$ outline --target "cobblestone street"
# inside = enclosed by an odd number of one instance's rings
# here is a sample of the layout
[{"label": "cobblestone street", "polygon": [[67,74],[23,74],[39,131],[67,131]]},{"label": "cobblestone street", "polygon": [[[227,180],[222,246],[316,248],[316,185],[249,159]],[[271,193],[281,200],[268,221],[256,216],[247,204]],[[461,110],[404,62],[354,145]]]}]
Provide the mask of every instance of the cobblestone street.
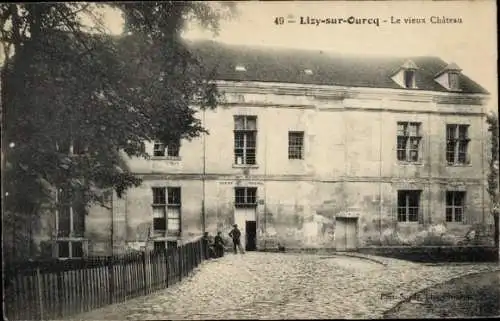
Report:
[{"label": "cobblestone street", "polygon": [[327,255],[249,252],[244,255],[227,254],[223,259],[205,262],[192,275],[176,285],[148,296],[134,299],[76,316],[73,320],[116,320],[177,319],[250,319],[341,318],[380,318],[385,311],[412,294],[429,286],[466,274],[500,269],[498,263],[431,265],[420,264],[398,260],[368,256],[358,257]]}]

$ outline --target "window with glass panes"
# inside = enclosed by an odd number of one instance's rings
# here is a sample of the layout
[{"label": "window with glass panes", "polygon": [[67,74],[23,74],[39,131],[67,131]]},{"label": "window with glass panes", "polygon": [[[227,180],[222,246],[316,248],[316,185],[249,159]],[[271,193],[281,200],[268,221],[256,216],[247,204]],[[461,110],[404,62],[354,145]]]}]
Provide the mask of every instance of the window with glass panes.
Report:
[{"label": "window with glass panes", "polygon": [[302,131],[290,131],[288,134],[288,158],[291,159],[303,159],[303,152],[304,136],[304,132]]},{"label": "window with glass panes", "polygon": [[57,192],[57,199],[58,207],[56,213],[56,225],[57,237],[56,241],[57,249],[57,256],[61,258],[81,258],[84,254],[83,247],[84,243],[85,221],[85,217],[86,211],[82,193],[68,188],[60,188]]},{"label": "window with glass panes", "polygon": [[255,187],[236,187],[235,190],[235,206],[241,206],[239,207],[246,206],[255,206],[257,203],[257,188]]},{"label": "window with glass panes", "polygon": [[446,222],[462,222],[464,217],[465,196],[465,192],[461,191],[446,191]]},{"label": "window with glass panes", "polygon": [[155,235],[164,236],[165,234],[170,235],[179,235],[181,230],[181,191],[180,187],[155,187],[152,189],[153,193],[153,231]]},{"label": "window with glass panes", "polygon": [[153,156],[157,156],[162,157],[162,156],[177,157],[179,156],[180,144],[180,142],[174,144],[174,143],[167,145],[166,145],[158,141],[154,143],[153,152]]},{"label": "window with glass panes", "polygon": [[446,152],[446,159],[449,164],[465,164],[469,163],[468,158],[468,147],[470,140],[468,136],[469,125],[448,124],[446,127],[446,137],[447,141]]},{"label": "window with glass panes", "polygon": [[420,147],[420,143],[422,138],[420,134],[420,129],[421,123],[413,122],[397,122],[397,159],[400,161],[417,162],[420,158],[419,153]]},{"label": "window with glass panes", "polygon": [[448,75],[449,86],[451,90],[459,90],[460,86],[459,79],[459,73],[455,72],[449,72]]},{"label": "window with glass panes", "polygon": [[256,150],[257,128],[256,121],[257,123],[257,116],[234,116],[234,160],[235,164],[240,165],[256,165]]},{"label": "window with glass panes", "polygon": [[420,197],[421,191],[419,190],[399,190],[398,193],[398,222],[418,222],[419,220]]}]

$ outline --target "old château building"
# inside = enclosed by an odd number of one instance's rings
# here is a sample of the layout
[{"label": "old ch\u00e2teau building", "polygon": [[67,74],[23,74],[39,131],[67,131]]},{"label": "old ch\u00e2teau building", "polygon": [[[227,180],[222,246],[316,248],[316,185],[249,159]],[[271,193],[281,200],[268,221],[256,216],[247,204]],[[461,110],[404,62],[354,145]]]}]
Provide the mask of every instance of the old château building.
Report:
[{"label": "old ch\u00e2teau building", "polygon": [[[484,104],[488,92],[461,72],[459,66],[436,57],[409,57],[403,58],[337,55],[326,52],[229,45],[208,41],[193,41],[189,45],[205,64],[218,69],[218,86],[226,98],[216,110],[199,111],[199,117],[210,134],[172,146],[149,142],[145,145],[152,159],[127,159],[130,169],[144,179],[142,186],[129,190],[123,199],[113,197],[108,208],[93,208],[82,224],[81,238],[62,240],[66,242],[83,242],[82,250],[69,250],[69,243],[60,246],[59,256],[98,255],[122,251],[128,248],[161,247],[201,235],[202,231],[228,233],[234,222],[243,230],[247,250],[274,247],[279,243],[288,248],[334,248],[345,251],[367,246],[430,244],[437,242],[451,245],[466,241],[470,231],[493,224],[486,187],[488,138]],[[70,222],[80,222],[75,216]]]}]

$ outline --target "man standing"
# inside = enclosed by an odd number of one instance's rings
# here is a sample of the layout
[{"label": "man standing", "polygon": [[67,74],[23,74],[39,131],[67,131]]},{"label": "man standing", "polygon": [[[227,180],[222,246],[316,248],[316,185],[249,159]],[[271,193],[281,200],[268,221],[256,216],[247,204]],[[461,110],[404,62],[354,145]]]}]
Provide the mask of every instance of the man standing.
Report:
[{"label": "man standing", "polygon": [[241,234],[240,230],[238,228],[237,224],[234,224],[232,229],[229,234],[233,241],[234,253],[237,254],[237,248],[239,249],[241,254],[244,254],[243,248],[242,248],[240,240]]},{"label": "man standing", "polygon": [[214,240],[214,244],[216,255],[216,257],[223,257],[224,253],[224,247],[225,243],[223,239],[222,240],[221,232],[218,232]]},{"label": "man standing", "polygon": [[202,239],[203,249],[204,258],[206,259],[210,259],[209,246],[210,248],[210,240],[209,233],[207,232],[205,232]]}]

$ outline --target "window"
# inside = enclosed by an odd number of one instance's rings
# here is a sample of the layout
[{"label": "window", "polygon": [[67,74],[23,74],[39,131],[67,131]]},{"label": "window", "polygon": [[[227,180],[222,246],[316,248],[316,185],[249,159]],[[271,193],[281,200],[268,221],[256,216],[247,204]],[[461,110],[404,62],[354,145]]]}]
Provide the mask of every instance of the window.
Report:
[{"label": "window", "polygon": [[170,157],[178,157],[179,155],[180,146],[180,142],[173,144],[166,145],[160,142],[156,142],[154,143],[153,154],[154,156],[163,157],[166,155]]},{"label": "window", "polygon": [[239,207],[252,206],[256,206],[257,200],[257,188],[255,187],[236,187],[235,190],[235,206]]},{"label": "window", "polygon": [[404,71],[404,83],[406,88],[414,88],[414,82],[415,74],[415,70],[411,69],[409,69]]},{"label": "window", "polygon": [[171,187],[167,188],[163,187],[155,187],[152,189],[153,193],[153,234],[158,235],[165,236],[165,232],[168,235],[179,235],[181,230],[180,226],[180,221],[181,217],[180,213],[181,207],[181,192],[180,187]]},{"label": "window", "polygon": [[256,124],[257,118],[256,116],[235,116],[234,119],[235,126],[234,127],[234,146],[235,164],[240,165],[256,165],[256,146],[257,128]]},{"label": "window", "polygon": [[75,140],[72,142],[69,140],[65,140],[67,141],[62,141],[58,143],[56,143],[56,148],[58,152],[67,154],[72,156],[85,154],[88,150],[87,146],[85,144],[82,140]]},{"label": "window", "polygon": [[154,252],[164,252],[166,249],[166,242],[164,241],[154,241]]},{"label": "window", "polygon": [[459,74],[456,72],[449,72],[448,75],[449,86],[450,90],[459,90]]},{"label": "window", "polygon": [[465,192],[459,191],[446,191],[446,222],[462,222],[463,220],[465,201]]},{"label": "window", "polygon": [[398,126],[397,133],[397,159],[400,161],[416,162],[419,161],[419,154],[421,137],[420,134],[420,123],[404,122],[398,122],[397,125]]},{"label": "window", "polygon": [[60,189],[57,193],[58,208],[56,212],[57,250],[57,256],[61,258],[75,258],[83,256],[83,240],[85,228],[85,214],[86,212],[84,203],[81,198],[82,194],[68,189]]},{"label": "window", "polygon": [[421,190],[399,190],[398,193],[398,222],[419,222],[419,214],[420,198]]},{"label": "window", "polygon": [[446,128],[447,143],[446,152],[446,159],[449,164],[465,164],[469,163],[468,156],[468,145],[470,140],[468,136],[468,125],[464,125],[448,124]]},{"label": "window", "polygon": [[303,159],[303,150],[304,136],[304,132],[289,132],[288,135],[288,158],[291,159]]}]

